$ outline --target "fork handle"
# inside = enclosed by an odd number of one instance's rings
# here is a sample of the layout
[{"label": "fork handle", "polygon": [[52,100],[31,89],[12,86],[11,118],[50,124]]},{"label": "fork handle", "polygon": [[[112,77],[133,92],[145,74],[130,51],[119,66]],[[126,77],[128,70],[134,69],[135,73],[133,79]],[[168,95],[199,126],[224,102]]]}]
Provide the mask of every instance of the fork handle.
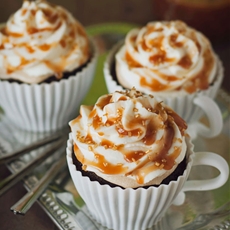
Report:
[{"label": "fork handle", "polygon": [[4,194],[7,191],[15,184],[19,181],[37,166],[41,163],[52,154],[64,143],[65,139],[60,139],[54,144],[46,150],[43,154],[39,156],[31,162],[25,167],[16,173],[14,174],[12,174],[0,182],[0,196]]},{"label": "fork handle", "polygon": [[26,213],[38,198],[43,192],[49,184],[66,165],[66,161],[65,154],[63,154],[63,156],[54,164],[52,166],[46,173],[38,183],[35,187],[34,187],[24,196],[15,204],[11,207],[11,211],[15,212],[14,213],[14,214],[18,214],[25,215]]}]

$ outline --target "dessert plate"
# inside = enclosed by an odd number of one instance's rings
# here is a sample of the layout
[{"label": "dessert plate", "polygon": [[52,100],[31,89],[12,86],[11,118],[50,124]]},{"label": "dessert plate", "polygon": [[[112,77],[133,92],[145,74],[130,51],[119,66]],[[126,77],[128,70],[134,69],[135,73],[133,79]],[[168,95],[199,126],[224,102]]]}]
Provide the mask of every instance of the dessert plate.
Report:
[{"label": "dessert plate", "polygon": [[[225,185],[218,189],[212,191],[194,192],[187,192],[185,203],[179,206],[172,205],[159,223],[151,228],[153,230],[163,230],[167,229],[176,230],[191,230],[195,229],[210,230],[230,229],[230,178]],[[72,229],[81,230],[89,229],[94,230],[107,230],[105,228],[91,219],[89,212],[83,201],[77,192],[73,184],[67,168],[59,174],[58,179],[51,184],[37,201],[47,214],[54,222],[58,228],[68,230]],[[124,24],[118,24],[104,24],[96,26],[88,27],[88,31],[93,37],[99,48],[99,58],[94,80],[91,88],[88,94],[82,104],[94,104],[97,98],[102,94],[107,93],[103,75],[103,63],[108,50],[119,40],[123,38],[126,32],[136,25]],[[194,141],[195,151],[209,151],[217,153],[223,157],[230,163],[230,135],[229,131],[230,123],[230,95],[222,89],[220,89],[217,96],[216,101],[221,110],[224,124],[221,134],[216,137],[211,139],[207,139],[198,136]],[[31,142],[43,137],[43,133],[33,133],[17,129],[7,122],[7,119],[0,109],[0,157]],[[24,185],[28,190],[33,187],[46,171],[52,162],[54,157],[56,157],[60,154],[65,154],[65,145],[58,151],[35,170],[33,174],[28,177],[24,180]],[[8,164],[8,168],[14,173],[24,166],[43,150],[42,148],[29,152],[23,157]],[[215,176],[218,172],[209,167],[200,167],[193,167],[190,176],[191,178],[204,179],[203,172],[208,171],[209,176]],[[207,123],[206,119],[202,117],[201,122]]]}]

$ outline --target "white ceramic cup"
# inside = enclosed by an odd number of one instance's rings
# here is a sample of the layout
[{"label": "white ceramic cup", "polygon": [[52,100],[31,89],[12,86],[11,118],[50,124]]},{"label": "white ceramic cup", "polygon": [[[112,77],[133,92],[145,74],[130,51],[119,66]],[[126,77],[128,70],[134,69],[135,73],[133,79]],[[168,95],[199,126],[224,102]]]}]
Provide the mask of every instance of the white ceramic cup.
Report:
[{"label": "white ceramic cup", "polygon": [[202,96],[198,96],[193,99],[193,104],[197,105],[204,113],[206,117],[207,121],[209,125],[207,126],[201,123],[199,120],[188,123],[188,130],[187,130],[192,140],[196,139],[198,135],[199,135],[206,138],[212,138],[220,134],[221,131],[223,127],[223,121],[221,112],[218,106],[215,101],[211,98],[207,96],[201,95]]},{"label": "white ceramic cup", "polygon": [[[178,205],[183,203],[185,196],[184,192],[189,191],[203,191],[216,189],[222,186],[227,181],[229,174],[229,168],[227,162],[219,155],[209,152],[194,153],[193,146],[189,137],[186,138],[187,148],[187,167],[183,174],[175,181],[171,181],[168,185],[163,184],[158,187],[151,186],[146,189],[144,188],[139,188],[135,189],[129,188],[123,189],[119,187],[115,187],[113,188],[108,185],[101,185],[96,181],[92,181],[86,176],[82,176],[81,172],[77,171],[72,159],[73,145],[73,140],[71,134],[67,144],[67,162],[72,179],[77,190],[80,195],[85,202],[93,218],[99,223],[108,228],[120,230],[137,230],[150,228],[162,218],[169,207],[173,203]],[[214,178],[196,181],[192,180],[188,180],[191,168],[196,165],[206,165],[214,167],[220,172],[219,175]]]},{"label": "white ceramic cup", "polygon": [[184,203],[185,199],[185,192],[188,191],[204,191],[213,190],[218,188],[222,186],[228,180],[229,172],[229,167],[225,159],[219,155],[211,152],[196,152],[193,156],[192,167],[195,166],[202,165],[211,166],[215,168],[219,171],[219,175],[216,177],[211,179],[197,180],[187,180],[184,185],[182,189],[176,198],[173,202],[174,205],[180,205]]}]

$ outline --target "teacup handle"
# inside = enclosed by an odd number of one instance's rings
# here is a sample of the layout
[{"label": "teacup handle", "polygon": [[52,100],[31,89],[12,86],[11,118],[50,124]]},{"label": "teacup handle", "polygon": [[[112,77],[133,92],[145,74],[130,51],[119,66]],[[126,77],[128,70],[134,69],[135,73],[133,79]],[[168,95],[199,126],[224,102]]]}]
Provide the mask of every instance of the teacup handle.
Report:
[{"label": "teacup handle", "polygon": [[187,180],[181,191],[173,203],[175,205],[180,205],[184,203],[185,197],[185,193],[183,192],[190,191],[204,191],[213,190],[218,188],[225,184],[228,179],[229,175],[229,168],[228,164],[224,158],[217,154],[210,152],[196,152],[194,155],[193,162],[192,166],[201,165],[213,166],[214,167],[220,172],[219,175],[211,179],[199,180]]},{"label": "teacup handle", "polygon": [[198,96],[200,97],[196,97],[193,101],[193,103],[200,107],[205,113],[208,119],[209,124],[210,128],[201,123],[197,121],[190,124],[188,128],[188,132],[189,132],[192,139],[195,139],[197,135],[200,135],[204,137],[211,138],[216,136],[220,134],[221,131],[223,126],[223,121],[221,112],[218,106],[214,100],[206,96]]}]

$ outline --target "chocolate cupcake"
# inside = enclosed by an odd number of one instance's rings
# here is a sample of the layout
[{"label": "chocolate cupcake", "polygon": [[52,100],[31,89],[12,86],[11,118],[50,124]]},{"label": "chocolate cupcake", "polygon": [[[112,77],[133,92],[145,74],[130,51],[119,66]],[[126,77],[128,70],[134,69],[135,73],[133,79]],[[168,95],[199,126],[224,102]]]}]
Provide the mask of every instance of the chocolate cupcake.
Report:
[{"label": "chocolate cupcake", "polygon": [[[67,161],[73,181],[79,193],[88,207],[93,217],[100,223],[108,228],[117,229],[145,229],[150,227],[160,219],[163,214],[163,210],[167,209],[186,180],[191,166],[191,160],[190,156],[193,148],[186,133],[187,126],[183,119],[178,116],[171,108],[164,106],[151,95],[145,95],[141,93],[133,88],[129,91],[117,91],[108,95],[104,95],[99,98],[94,106],[80,106],[80,116],[70,122],[71,132],[67,146]],[[120,213],[127,213],[121,218]],[[133,218],[137,220],[134,224]],[[130,210],[135,210],[135,212],[130,212]]]},{"label": "chocolate cupcake", "polygon": [[42,0],[40,1],[24,1],[22,7],[14,14],[9,19],[0,29],[1,40],[0,51],[0,89],[1,105],[7,117],[16,125],[24,129],[32,131],[54,131],[62,128],[68,125],[68,121],[76,116],[77,112],[76,103],[79,105],[88,91],[93,79],[96,62],[96,50],[94,45],[85,31],[84,27],[64,8]]},{"label": "chocolate cupcake", "polygon": [[[202,152],[194,154],[193,145],[187,131],[187,125],[181,117],[170,108],[157,100],[151,95],[147,95],[133,89],[125,91],[116,91],[110,94],[101,96],[93,106],[81,106],[79,116],[70,122],[71,131],[67,145],[67,162],[72,179],[77,190],[84,201],[92,217],[102,225],[115,230],[137,230],[150,228],[162,218],[171,204],[180,205],[185,201],[185,191],[202,191],[215,189],[226,183],[229,173],[228,163],[217,154],[209,152]],[[217,177],[205,180],[187,180],[191,169],[192,165],[207,165],[216,168],[220,172]]]}]

